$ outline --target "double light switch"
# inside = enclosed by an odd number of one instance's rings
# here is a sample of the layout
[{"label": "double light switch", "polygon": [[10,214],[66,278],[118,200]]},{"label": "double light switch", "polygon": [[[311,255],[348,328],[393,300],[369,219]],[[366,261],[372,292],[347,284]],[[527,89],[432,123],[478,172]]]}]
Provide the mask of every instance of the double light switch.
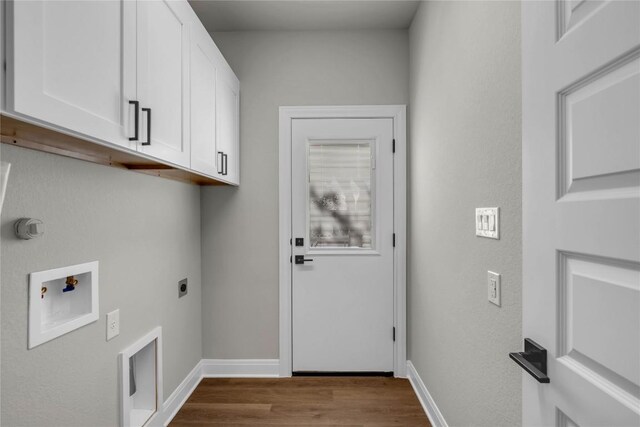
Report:
[{"label": "double light switch", "polygon": [[476,236],[486,237],[488,238],[499,239],[499,207],[493,207],[491,208],[476,208]]}]

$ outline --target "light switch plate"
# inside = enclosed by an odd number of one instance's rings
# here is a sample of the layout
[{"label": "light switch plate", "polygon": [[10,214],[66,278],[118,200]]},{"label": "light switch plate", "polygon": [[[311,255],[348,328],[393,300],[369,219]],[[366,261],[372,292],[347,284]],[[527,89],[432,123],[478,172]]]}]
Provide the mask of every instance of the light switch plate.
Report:
[{"label": "light switch plate", "polygon": [[108,341],[119,335],[120,330],[119,321],[119,309],[117,309],[107,314],[107,323],[106,327],[107,327],[106,337],[107,341]]},{"label": "light switch plate", "polygon": [[476,224],[476,236],[499,239],[499,207],[490,207],[488,208],[476,208],[475,218]]},{"label": "light switch plate", "polygon": [[492,303],[500,307],[501,305],[501,275],[492,271],[488,271],[487,279],[488,291],[488,300]]}]

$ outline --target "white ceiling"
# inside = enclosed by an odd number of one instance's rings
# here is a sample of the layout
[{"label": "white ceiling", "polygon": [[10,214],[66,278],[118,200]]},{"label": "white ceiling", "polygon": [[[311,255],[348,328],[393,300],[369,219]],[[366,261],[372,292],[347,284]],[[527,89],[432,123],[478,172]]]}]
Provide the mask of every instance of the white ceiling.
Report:
[{"label": "white ceiling", "polygon": [[263,0],[259,1],[239,0],[188,0],[208,31],[294,30],[335,30],[400,29],[408,28],[420,1],[398,0],[353,0],[349,1],[339,0],[286,0]]}]

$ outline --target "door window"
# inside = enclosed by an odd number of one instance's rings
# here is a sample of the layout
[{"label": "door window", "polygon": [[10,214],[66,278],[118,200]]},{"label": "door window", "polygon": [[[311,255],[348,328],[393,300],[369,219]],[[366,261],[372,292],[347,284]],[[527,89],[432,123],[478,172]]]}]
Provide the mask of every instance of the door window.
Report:
[{"label": "door window", "polygon": [[345,248],[374,249],[373,205],[374,191],[372,170],[375,166],[373,152],[373,141],[362,140],[348,141],[310,141],[308,147],[308,234],[310,248]]}]

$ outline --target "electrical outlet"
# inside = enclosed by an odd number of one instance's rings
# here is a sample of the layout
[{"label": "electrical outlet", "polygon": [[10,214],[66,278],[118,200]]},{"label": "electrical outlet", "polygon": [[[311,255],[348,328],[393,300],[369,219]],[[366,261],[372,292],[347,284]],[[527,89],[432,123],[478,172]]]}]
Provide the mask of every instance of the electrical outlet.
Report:
[{"label": "electrical outlet", "polygon": [[119,318],[119,309],[117,309],[107,314],[107,335],[106,339],[108,341],[115,337],[119,335],[120,331]]},{"label": "electrical outlet", "polygon": [[178,282],[178,295],[180,299],[182,297],[188,294],[188,279],[186,278]]},{"label": "electrical outlet", "polygon": [[488,288],[488,300],[492,303],[500,307],[501,305],[501,278],[500,274],[488,271],[488,278],[487,282]]},{"label": "electrical outlet", "polygon": [[500,302],[500,274],[496,273],[492,271],[487,271],[487,287],[489,302],[490,302],[500,307],[501,303]]}]

